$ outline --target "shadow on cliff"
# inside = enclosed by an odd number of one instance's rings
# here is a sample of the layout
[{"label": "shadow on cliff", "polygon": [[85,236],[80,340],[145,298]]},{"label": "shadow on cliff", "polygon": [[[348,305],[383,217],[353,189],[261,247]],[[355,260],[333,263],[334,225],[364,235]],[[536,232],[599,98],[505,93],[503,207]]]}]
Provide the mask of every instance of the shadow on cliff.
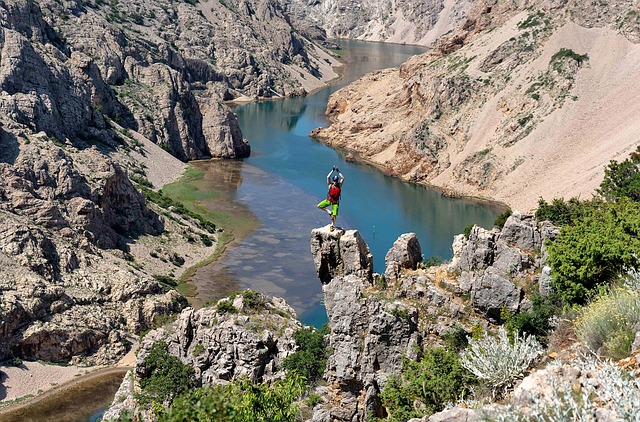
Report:
[{"label": "shadow on cliff", "polygon": [[19,144],[17,139],[15,135],[0,129],[0,162],[9,164],[14,165],[19,153]]},{"label": "shadow on cliff", "polygon": [[7,374],[1,371],[0,372],[0,401],[5,399],[7,396],[7,390],[3,383],[8,379]]}]

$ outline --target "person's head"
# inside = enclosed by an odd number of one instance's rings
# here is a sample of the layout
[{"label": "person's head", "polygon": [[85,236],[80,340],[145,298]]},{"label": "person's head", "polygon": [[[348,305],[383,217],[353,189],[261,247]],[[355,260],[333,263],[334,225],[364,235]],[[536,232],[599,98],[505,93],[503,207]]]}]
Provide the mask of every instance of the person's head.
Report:
[{"label": "person's head", "polygon": [[338,175],[334,175],[332,179],[333,183],[337,185],[339,182],[339,177]]}]

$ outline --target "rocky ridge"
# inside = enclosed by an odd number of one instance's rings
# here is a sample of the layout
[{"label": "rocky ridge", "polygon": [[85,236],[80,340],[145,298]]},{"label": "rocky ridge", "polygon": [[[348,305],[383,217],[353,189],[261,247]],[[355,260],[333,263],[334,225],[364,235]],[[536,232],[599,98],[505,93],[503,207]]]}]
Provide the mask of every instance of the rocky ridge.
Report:
[{"label": "rocky ridge", "polygon": [[[166,343],[168,352],[194,368],[197,385],[217,385],[245,377],[257,382],[270,382],[284,377],[281,362],[297,348],[293,334],[301,327],[294,310],[281,299],[268,298],[260,294],[246,291],[233,297],[223,299],[214,307],[197,310],[188,307],[178,316],[176,321],[147,334],[140,345],[132,375],[126,376],[110,408],[104,416],[105,420],[117,419],[124,410],[140,412],[135,397],[141,379],[150,376],[144,362],[155,342]],[[234,312],[222,310],[221,302],[229,304],[234,308]]]},{"label": "rocky ridge", "polygon": [[592,193],[601,179],[604,167],[612,159],[622,159],[635,148],[636,140],[633,136],[640,111],[637,104],[638,86],[635,74],[640,29],[636,4],[621,0],[596,8],[589,7],[586,2],[502,3],[474,1],[464,19],[451,34],[441,38],[433,52],[410,59],[398,69],[375,72],[333,94],[326,109],[332,125],[328,128],[316,130],[311,134],[330,145],[352,151],[355,157],[373,163],[388,173],[413,182],[438,186],[448,194],[481,197],[500,201],[519,209],[531,209],[540,196],[548,198]]},{"label": "rocky ridge", "polygon": [[371,273],[372,259],[366,244],[355,230],[331,232],[328,227],[312,230],[311,251],[321,283],[330,326],[329,346],[332,351],[325,374],[327,386],[319,388],[325,402],[314,409],[313,421],[359,421],[374,417],[386,417],[386,412],[378,396],[389,378],[402,372],[402,358],[418,359],[424,347],[440,344],[444,335],[457,326],[462,326],[469,332],[475,324],[488,330],[500,321],[500,311],[505,308],[514,313],[530,309],[531,303],[524,290],[538,285],[543,265],[543,240],[553,237],[558,230],[545,223],[539,223],[531,216],[514,213],[501,229],[486,230],[475,226],[467,240],[462,234],[454,240],[454,259],[448,265],[423,269],[418,268],[422,258],[416,234],[402,234],[385,257],[386,267],[384,276]]},{"label": "rocky ridge", "polygon": [[464,19],[471,2],[466,0],[450,0],[422,1],[400,0],[396,1],[384,0],[367,1],[353,0],[322,0],[318,1],[288,0],[285,4],[286,9],[294,18],[298,26],[312,33],[319,28],[330,38],[344,38],[423,45],[430,45],[438,38],[451,30]]}]

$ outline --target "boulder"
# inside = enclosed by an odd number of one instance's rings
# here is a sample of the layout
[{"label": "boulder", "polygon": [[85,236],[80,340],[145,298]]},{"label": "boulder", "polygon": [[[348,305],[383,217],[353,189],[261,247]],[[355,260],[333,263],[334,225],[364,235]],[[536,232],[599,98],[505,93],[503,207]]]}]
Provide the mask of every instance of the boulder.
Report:
[{"label": "boulder", "polygon": [[416,270],[417,266],[422,260],[422,256],[421,247],[415,233],[402,234],[396,241],[387,253],[385,257],[385,276],[388,280],[393,281],[397,279],[401,270],[406,269]]},{"label": "boulder", "polygon": [[491,266],[483,274],[473,285],[471,291],[471,303],[474,308],[486,314],[487,317],[496,321],[500,321],[500,313],[503,308],[513,313],[517,312],[521,301],[523,297],[523,293],[522,289],[503,276],[501,272]]},{"label": "boulder", "polygon": [[363,278],[371,284],[373,277],[373,258],[367,245],[357,230],[337,230],[331,231],[329,225],[325,227],[313,230],[311,234],[311,251],[318,276],[323,284],[327,284],[335,277],[340,276],[355,275]]}]

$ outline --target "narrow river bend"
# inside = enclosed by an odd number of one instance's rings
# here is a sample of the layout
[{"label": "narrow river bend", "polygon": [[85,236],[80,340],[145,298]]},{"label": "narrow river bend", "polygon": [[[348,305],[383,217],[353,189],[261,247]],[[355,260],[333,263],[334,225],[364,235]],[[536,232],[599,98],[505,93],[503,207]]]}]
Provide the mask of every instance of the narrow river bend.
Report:
[{"label": "narrow river bend", "polygon": [[235,107],[244,135],[251,142],[252,154],[250,158],[230,164],[217,162],[198,163],[198,168],[219,173],[221,167],[240,174],[240,182],[233,185],[233,199],[248,208],[260,222],[260,227],[224,254],[220,260],[193,277],[200,294],[205,297],[220,283],[234,282],[241,288],[249,288],[284,298],[294,307],[303,323],[320,326],[326,319],[320,287],[309,248],[310,231],[330,222],[328,215],[316,209],[316,204],[326,196],[326,175],[336,164],[345,176],[339,216],[335,225],[347,229],[357,229],[368,244],[374,256],[375,272],[384,272],[384,255],[401,233],[414,232],[418,235],[425,257],[450,258],[452,238],[471,223],[491,228],[497,209],[466,200],[446,198],[436,191],[409,184],[387,176],[370,166],[345,161],[344,155],[308,138],[312,129],[328,125],[324,115],[329,95],[366,72],[399,65],[412,55],[425,52],[424,48],[413,46],[347,41],[341,41],[348,64],[343,79],[307,97],[244,104]]}]

